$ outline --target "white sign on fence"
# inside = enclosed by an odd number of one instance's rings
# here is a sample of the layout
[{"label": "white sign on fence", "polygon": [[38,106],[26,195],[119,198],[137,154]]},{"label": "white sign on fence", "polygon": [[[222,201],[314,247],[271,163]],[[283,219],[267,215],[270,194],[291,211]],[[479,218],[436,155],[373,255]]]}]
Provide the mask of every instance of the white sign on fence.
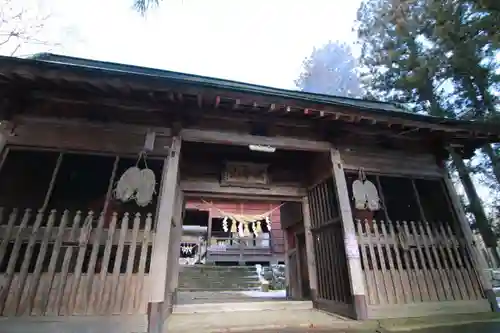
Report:
[{"label": "white sign on fence", "polygon": [[347,258],[358,259],[360,258],[360,254],[357,239],[355,234],[351,233],[345,236],[345,240],[346,254]]}]

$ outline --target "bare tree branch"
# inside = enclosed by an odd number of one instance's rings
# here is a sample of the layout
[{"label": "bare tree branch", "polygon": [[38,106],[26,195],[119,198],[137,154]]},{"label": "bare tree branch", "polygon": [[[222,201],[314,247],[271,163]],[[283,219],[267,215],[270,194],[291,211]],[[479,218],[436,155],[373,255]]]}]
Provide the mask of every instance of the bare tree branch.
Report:
[{"label": "bare tree branch", "polygon": [[21,7],[18,3],[13,0],[3,0],[0,6],[0,53],[15,56],[24,45],[53,45],[41,37],[42,33],[46,27],[46,23],[49,19],[51,15],[42,15],[37,13],[36,9],[30,8],[29,9]]}]

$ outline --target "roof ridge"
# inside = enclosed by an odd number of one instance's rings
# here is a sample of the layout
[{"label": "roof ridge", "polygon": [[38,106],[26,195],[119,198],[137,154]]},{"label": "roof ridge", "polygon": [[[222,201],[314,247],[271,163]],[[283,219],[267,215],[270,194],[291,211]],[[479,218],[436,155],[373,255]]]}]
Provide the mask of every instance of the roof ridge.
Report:
[{"label": "roof ridge", "polygon": [[[323,94],[287,89],[279,88],[233,80],[180,72],[163,69],[118,63],[113,62],[89,59],[55,54],[46,52],[33,55],[27,58],[39,61],[57,63],[74,66],[93,68],[130,73],[163,77],[170,75],[177,76],[177,79],[181,79],[198,82],[199,81],[220,85],[233,85],[233,89],[265,90],[270,94],[282,94],[284,93],[296,95],[295,98],[321,98],[324,102],[337,103],[343,101],[348,102],[377,104],[383,106],[392,106],[392,111],[409,112],[395,103],[376,100]],[[264,91],[255,91],[262,93]]]}]

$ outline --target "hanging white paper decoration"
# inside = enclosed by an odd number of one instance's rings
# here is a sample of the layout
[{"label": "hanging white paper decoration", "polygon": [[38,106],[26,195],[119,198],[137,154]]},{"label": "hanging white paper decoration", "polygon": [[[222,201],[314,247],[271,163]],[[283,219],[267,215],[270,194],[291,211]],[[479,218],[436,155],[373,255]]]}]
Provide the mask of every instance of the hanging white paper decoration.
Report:
[{"label": "hanging white paper decoration", "polygon": [[380,200],[377,189],[374,184],[370,181],[366,179],[366,176],[362,168],[359,171],[358,179],[354,181],[352,185],[353,195],[355,203],[355,208],[359,210],[365,210],[376,211],[380,209]]},{"label": "hanging white paper decoration", "polygon": [[228,218],[229,217],[225,216],[222,222],[222,227],[224,232],[228,232],[229,231],[228,224]]},{"label": "hanging white paper decoration", "polygon": [[190,245],[184,245],[182,246],[181,247],[181,252],[184,254],[192,254],[194,246]]},{"label": "hanging white paper decoration", "polygon": [[269,232],[271,229],[271,220],[268,214],[265,219],[267,228]]},{"label": "hanging white paper decoration", "polygon": [[240,222],[238,224],[238,234],[241,238],[245,237],[244,229],[243,224],[244,223]]},{"label": "hanging white paper decoration", "polygon": [[367,208],[371,211],[378,211],[380,208],[380,200],[377,189],[373,183],[367,180],[364,183],[366,196],[367,204]]},{"label": "hanging white paper decoration", "polygon": [[[146,161],[144,152],[141,152],[135,166],[131,167],[124,172],[117,183],[114,192],[115,198],[123,202],[126,202],[131,200],[135,200],[137,205],[142,207],[146,206],[152,202],[153,195],[155,194],[156,181],[154,172],[148,168]],[[138,166],[142,157],[146,168],[141,170]]]}]

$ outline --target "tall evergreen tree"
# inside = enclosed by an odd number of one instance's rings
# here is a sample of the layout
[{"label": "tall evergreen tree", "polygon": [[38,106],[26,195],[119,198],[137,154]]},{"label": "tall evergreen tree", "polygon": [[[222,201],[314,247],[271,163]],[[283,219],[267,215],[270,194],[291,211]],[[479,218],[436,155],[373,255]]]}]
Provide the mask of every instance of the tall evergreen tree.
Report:
[{"label": "tall evergreen tree", "polygon": [[[461,103],[462,115],[469,119],[479,120],[498,119],[498,112],[497,107],[499,100],[493,95],[492,88],[499,83],[498,66],[495,56],[498,50],[500,22],[498,13],[491,13],[473,1],[437,0],[427,0],[427,18],[436,23],[431,31],[427,31],[426,37],[446,56],[445,68],[446,76],[453,79],[455,94]],[[481,149],[489,159],[492,170],[499,184],[500,182],[500,160],[492,145],[486,145]]]},{"label": "tall evergreen tree", "polygon": [[[449,72],[449,54],[443,52],[433,38],[435,32],[433,26],[439,19],[434,15],[438,12],[430,0],[365,0],[358,12],[358,36],[362,45],[361,63],[369,70],[364,80],[368,85],[367,89],[372,96],[380,99],[408,103],[414,112],[426,113],[435,116],[456,117],[453,106],[461,96],[448,96],[454,94],[453,89],[443,89],[443,85],[452,85],[453,79]],[[496,247],[496,238],[492,231],[465,164],[459,156],[453,153],[452,158],[465,189],[477,225],[488,247]],[[445,11],[441,11],[439,20],[445,19]],[[453,103],[447,101],[451,99]]]}]

